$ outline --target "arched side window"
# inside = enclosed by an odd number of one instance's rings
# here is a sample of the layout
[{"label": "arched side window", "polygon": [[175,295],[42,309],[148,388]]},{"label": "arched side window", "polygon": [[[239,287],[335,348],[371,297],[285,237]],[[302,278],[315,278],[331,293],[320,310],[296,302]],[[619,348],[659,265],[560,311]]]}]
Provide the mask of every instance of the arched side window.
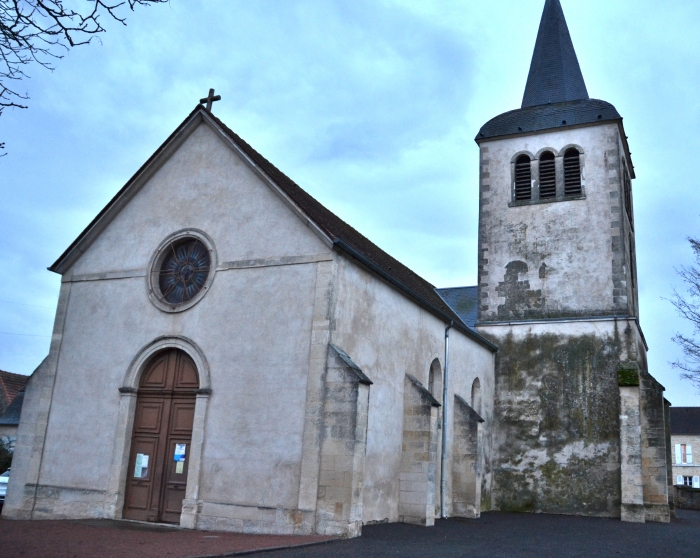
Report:
[{"label": "arched side window", "polygon": [[526,155],[522,155],[517,158],[515,165],[515,182],[514,197],[515,201],[531,200],[532,196],[531,159]]},{"label": "arched side window", "polygon": [[580,154],[577,149],[573,148],[567,150],[564,156],[564,172],[565,196],[570,196],[581,195],[582,191],[581,175]]},{"label": "arched side window", "polygon": [[428,389],[433,396],[439,401],[441,401],[442,395],[442,375],[440,363],[438,359],[434,359],[430,366],[428,380]]},{"label": "arched side window", "polygon": [[549,151],[546,151],[541,154],[539,164],[539,180],[540,184],[539,191],[539,199],[545,199],[556,198],[556,182],[555,157],[553,153]]},{"label": "arched side window", "polygon": [[479,378],[476,378],[473,383],[472,388],[472,392],[471,396],[472,402],[472,407],[478,414],[482,414],[481,403],[481,387]]}]

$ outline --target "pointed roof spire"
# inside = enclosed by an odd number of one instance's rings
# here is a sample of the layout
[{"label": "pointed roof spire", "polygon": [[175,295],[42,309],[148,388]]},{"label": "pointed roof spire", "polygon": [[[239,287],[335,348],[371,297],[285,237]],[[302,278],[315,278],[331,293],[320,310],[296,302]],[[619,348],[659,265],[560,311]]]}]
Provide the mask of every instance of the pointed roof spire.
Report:
[{"label": "pointed roof spire", "polygon": [[522,104],[522,108],[574,100],[585,100],[589,98],[561,5],[559,0],[546,0],[535,47]]}]

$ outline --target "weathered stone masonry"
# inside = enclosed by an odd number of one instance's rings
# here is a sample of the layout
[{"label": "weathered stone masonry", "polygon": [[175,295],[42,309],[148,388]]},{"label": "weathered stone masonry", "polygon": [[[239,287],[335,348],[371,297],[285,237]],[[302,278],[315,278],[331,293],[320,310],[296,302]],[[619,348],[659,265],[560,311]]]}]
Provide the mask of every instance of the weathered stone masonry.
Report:
[{"label": "weathered stone masonry", "polygon": [[404,383],[404,417],[401,464],[399,483],[399,521],[428,526],[434,525],[435,517],[435,493],[437,473],[437,449],[438,445],[437,412],[440,405],[428,390],[414,377],[407,373]]}]

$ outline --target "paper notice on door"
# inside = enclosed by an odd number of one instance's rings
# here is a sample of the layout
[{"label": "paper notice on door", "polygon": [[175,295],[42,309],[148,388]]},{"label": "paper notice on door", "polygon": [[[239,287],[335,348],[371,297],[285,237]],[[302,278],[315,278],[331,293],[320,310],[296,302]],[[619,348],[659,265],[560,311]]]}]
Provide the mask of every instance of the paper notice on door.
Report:
[{"label": "paper notice on door", "polygon": [[174,461],[179,462],[184,462],[185,460],[186,448],[186,444],[176,444],[175,446],[174,457]]},{"label": "paper notice on door", "polygon": [[180,461],[176,462],[176,474],[182,474],[184,471],[184,461]]},{"label": "paper notice on door", "polygon": [[148,469],[149,455],[143,454],[138,453],[136,457],[135,463],[134,478],[146,478],[148,473]]}]

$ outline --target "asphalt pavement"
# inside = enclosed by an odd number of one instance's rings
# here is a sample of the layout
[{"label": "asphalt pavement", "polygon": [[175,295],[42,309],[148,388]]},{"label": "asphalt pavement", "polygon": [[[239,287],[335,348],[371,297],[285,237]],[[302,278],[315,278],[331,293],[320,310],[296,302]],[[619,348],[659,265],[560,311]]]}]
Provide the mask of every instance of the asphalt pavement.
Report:
[{"label": "asphalt pavement", "polygon": [[649,523],[641,524],[622,523],[619,519],[610,519],[536,514],[484,513],[478,520],[438,520],[435,526],[428,528],[403,524],[384,524],[364,527],[362,537],[355,539],[329,542],[317,546],[256,554],[262,558],[286,558],[309,557],[340,558],[410,557],[519,558],[578,558],[605,557],[624,558],[700,557],[700,512],[680,510],[670,524]]}]

